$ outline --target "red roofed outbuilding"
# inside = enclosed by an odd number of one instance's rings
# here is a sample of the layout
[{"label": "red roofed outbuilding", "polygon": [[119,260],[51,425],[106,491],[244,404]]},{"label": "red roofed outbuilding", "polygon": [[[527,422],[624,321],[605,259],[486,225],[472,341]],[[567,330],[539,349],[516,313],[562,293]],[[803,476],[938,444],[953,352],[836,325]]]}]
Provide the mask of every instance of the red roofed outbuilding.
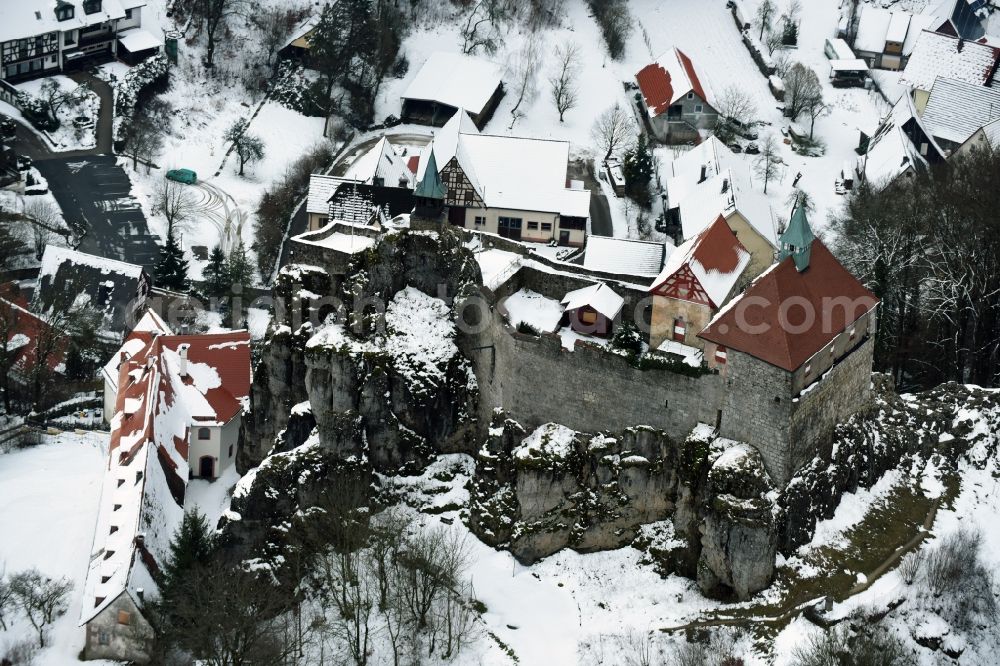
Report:
[{"label": "red roofed outbuilding", "polygon": [[713,129],[718,119],[718,113],[714,95],[708,82],[700,75],[691,59],[679,49],[672,48],[637,73],[635,77],[640,91],[641,107],[647,117],[654,136],[663,142],[674,143],[700,140],[699,130]]}]

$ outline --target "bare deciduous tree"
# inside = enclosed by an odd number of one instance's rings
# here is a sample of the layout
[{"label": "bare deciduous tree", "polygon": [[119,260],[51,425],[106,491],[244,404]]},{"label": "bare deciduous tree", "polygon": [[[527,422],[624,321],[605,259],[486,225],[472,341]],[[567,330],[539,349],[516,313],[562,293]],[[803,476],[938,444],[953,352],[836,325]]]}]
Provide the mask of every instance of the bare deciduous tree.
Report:
[{"label": "bare deciduous tree", "polygon": [[155,195],[155,206],[164,216],[167,222],[167,234],[170,235],[179,230],[186,228],[186,224],[194,215],[197,209],[194,197],[188,186],[171,180],[164,179],[158,186]]},{"label": "bare deciduous tree", "polygon": [[577,77],[579,68],[580,50],[576,43],[567,42],[555,47],[556,69],[549,79],[552,100],[559,115],[559,120],[563,123],[565,113],[576,106],[578,99]]},{"label": "bare deciduous tree", "polygon": [[810,128],[809,139],[813,139],[815,123],[818,118],[829,114],[831,109],[830,105],[825,102],[822,95],[822,88],[820,87],[813,90],[814,94],[806,98],[804,102],[803,109],[806,114],[810,119]]},{"label": "bare deciduous tree", "polygon": [[763,190],[766,194],[769,182],[777,176],[780,162],[779,147],[777,140],[773,134],[768,134],[761,144],[761,153],[757,156],[755,166],[757,174],[763,179]]},{"label": "bare deciduous tree", "polygon": [[762,0],[757,9],[755,16],[755,20],[758,25],[760,30],[759,39],[763,40],[765,32],[770,30],[773,17],[776,11],[776,8],[772,0]]},{"label": "bare deciduous tree", "polygon": [[264,145],[261,139],[248,131],[248,123],[246,119],[241,118],[236,120],[224,135],[224,140],[231,143],[239,161],[239,176],[244,175],[245,164],[260,161],[264,156]]},{"label": "bare deciduous tree", "polygon": [[136,171],[139,161],[151,162],[160,150],[163,142],[162,131],[162,125],[149,115],[141,114],[132,118],[125,135],[124,154],[132,160],[132,168]]},{"label": "bare deciduous tree", "polygon": [[744,89],[735,85],[729,85],[723,91],[717,102],[717,111],[726,118],[742,125],[748,125],[757,119],[757,108],[750,94]]},{"label": "bare deciduous tree", "polygon": [[39,647],[44,647],[46,628],[67,611],[67,596],[72,587],[72,582],[65,578],[52,579],[33,568],[11,576],[10,588],[18,604],[31,624],[38,633]]},{"label": "bare deciduous tree", "polygon": [[811,68],[797,62],[792,65],[783,79],[785,94],[785,115],[793,120],[797,119],[805,110],[810,103],[817,98],[822,99],[822,87],[816,74]]},{"label": "bare deciduous tree", "polygon": [[763,41],[764,45],[767,49],[769,56],[772,56],[777,48],[782,45],[783,36],[781,32],[776,30],[771,30],[766,33]]},{"label": "bare deciduous tree", "polygon": [[526,40],[518,51],[514,54],[510,69],[510,78],[513,82],[512,89],[512,95],[516,101],[511,111],[512,119],[509,129],[512,129],[517,120],[524,114],[519,111],[522,103],[531,101],[537,93],[537,79],[541,61],[538,46],[536,40]]},{"label": "bare deciduous tree", "polygon": [[501,26],[509,19],[509,8],[505,0],[478,0],[472,9],[461,32],[463,41],[462,52],[466,54],[472,54],[481,49],[488,54],[495,53],[501,40]]},{"label": "bare deciduous tree", "polygon": [[246,8],[246,0],[196,0],[194,7],[195,11],[195,17],[203,24],[207,40],[205,60],[205,66],[211,69],[214,65],[214,57],[220,28],[224,28],[227,21],[232,17],[243,14]]},{"label": "bare deciduous tree", "polygon": [[34,248],[36,258],[40,260],[49,241],[56,235],[66,236],[67,232],[62,226],[62,217],[60,212],[51,202],[33,196],[26,203],[22,215],[29,223],[29,230],[30,240]]},{"label": "bare deciduous tree", "polygon": [[603,159],[607,160],[615,153],[629,146],[635,137],[635,125],[633,117],[628,111],[616,104],[604,111],[597,119],[592,128],[591,134],[600,151],[604,153]]}]

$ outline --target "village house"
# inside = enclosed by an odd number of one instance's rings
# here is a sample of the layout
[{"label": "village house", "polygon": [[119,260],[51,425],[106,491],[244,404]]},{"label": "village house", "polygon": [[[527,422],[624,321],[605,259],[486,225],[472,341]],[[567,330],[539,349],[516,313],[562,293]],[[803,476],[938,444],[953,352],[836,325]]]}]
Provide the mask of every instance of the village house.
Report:
[{"label": "village house", "polygon": [[980,86],[989,86],[993,80],[1000,62],[1000,47],[969,41],[949,35],[925,30],[920,33],[909,59],[899,79],[899,83],[909,88],[913,97],[916,113],[922,114],[927,104],[931,89],[938,78],[946,78]]},{"label": "village house", "polygon": [[106,400],[114,404],[107,471],[103,485],[93,546],[84,591],[80,623],[85,629],[84,659],[148,661],[152,629],[144,613],[145,604],[156,596],[160,567],[169,553],[169,541],[183,516],[188,478],[214,479],[234,468],[240,425],[251,382],[249,336],[245,331],[197,335],[173,335],[157,316],[147,311],[105,370]]},{"label": "village house", "polygon": [[938,77],[933,84],[921,117],[923,124],[947,156],[968,140],[976,131],[1000,117],[1000,85],[984,86],[959,80]]},{"label": "village house", "polygon": [[28,303],[23,298],[19,298],[4,285],[0,291],[0,343],[5,344],[6,353],[7,379],[26,391],[31,387],[32,378],[40,357],[45,357],[45,368],[50,376],[62,375],[65,371],[64,361],[68,350],[68,337],[60,331],[51,327],[46,321],[28,310]]},{"label": "village house", "polygon": [[37,285],[32,301],[32,310],[44,318],[55,309],[90,307],[102,316],[98,334],[103,339],[117,342],[136,319],[150,292],[151,280],[141,266],[104,258],[57,246],[47,245],[43,254]]},{"label": "village house", "polygon": [[716,313],[732,298],[739,293],[739,288],[755,276],[748,271],[751,267],[751,255],[730,228],[723,217],[719,216],[714,223],[673,251],[662,270],[649,289],[653,299],[650,329],[650,348],[700,360],[702,351],[706,351],[709,368],[725,361],[725,349],[716,349],[714,344],[705,342],[698,336]]},{"label": "village house", "polygon": [[759,277],[739,296],[718,312],[699,337],[725,351],[725,362],[719,365],[728,387],[718,418],[719,435],[758,447],[771,477],[783,485],[797,469],[830,446],[834,425],[845,422],[869,401],[874,340],[878,299],[844,268],[812,232],[803,209],[797,207],[781,240],[779,261]]},{"label": "village house", "polygon": [[293,29],[291,33],[284,43],[279,49],[278,54],[282,58],[299,60],[308,64],[309,51],[311,47],[311,39],[320,19],[319,15],[313,15],[308,17]]},{"label": "village house", "polygon": [[858,178],[880,187],[889,184],[901,176],[912,175],[944,161],[946,153],[937,143],[917,113],[912,99],[904,93],[871,137],[862,134],[860,147],[861,153],[857,160],[856,170]]},{"label": "village house", "polygon": [[857,57],[865,60],[871,68],[897,71],[905,67],[919,35],[924,30],[930,28],[937,18],[931,14],[912,14],[902,11],[892,11],[870,5],[864,5],[861,10],[853,43],[853,50]]},{"label": "village house", "polygon": [[25,0],[17,2],[0,2],[0,52],[2,56],[0,80],[14,82],[70,69],[79,69],[87,64],[111,59],[117,55],[133,59],[141,55],[156,52],[162,45],[162,39],[141,28],[141,14],[147,0]]},{"label": "village house", "polygon": [[556,241],[560,246],[584,246],[589,217],[591,194],[582,183],[568,179],[569,142],[481,134],[466,113],[460,108],[422,153],[416,176],[419,182],[431,164],[438,171],[446,189],[445,203],[450,224],[468,229],[495,234],[518,241],[545,243]]},{"label": "village house", "polygon": [[1000,150],[1000,118],[999,118],[988,123],[974,132],[967,140],[952,153],[952,158],[959,157],[969,154],[973,150],[996,151]]},{"label": "village house", "polygon": [[403,93],[401,117],[404,122],[442,127],[460,109],[464,109],[479,130],[483,129],[492,116],[504,94],[504,88],[502,80],[503,67],[495,63],[468,55],[446,52],[436,52],[431,54]]},{"label": "village house", "polygon": [[311,174],[306,204],[307,226],[308,231],[315,231],[324,227],[331,220],[364,224],[409,213],[413,206],[413,191],[411,187],[398,187],[387,185],[377,185],[341,177],[319,174]]},{"label": "village house", "polygon": [[717,123],[719,115],[712,91],[709,85],[701,79],[689,57],[677,48],[672,48],[638,72],[635,76],[639,89],[638,102],[651,134],[657,139],[666,143],[681,143],[701,140],[701,130],[712,130]]}]

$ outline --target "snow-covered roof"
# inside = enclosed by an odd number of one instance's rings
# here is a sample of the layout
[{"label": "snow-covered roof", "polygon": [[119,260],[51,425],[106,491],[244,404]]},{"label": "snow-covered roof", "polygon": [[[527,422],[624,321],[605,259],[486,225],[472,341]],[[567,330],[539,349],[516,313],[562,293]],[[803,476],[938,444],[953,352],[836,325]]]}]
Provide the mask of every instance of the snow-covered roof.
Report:
[{"label": "snow-covered roof", "polygon": [[506,312],[511,325],[516,327],[520,323],[526,323],[543,333],[552,333],[558,329],[563,312],[563,307],[558,301],[528,289],[521,289],[502,301],[501,305]]},{"label": "snow-covered roof", "polygon": [[751,258],[750,254],[730,228],[723,217],[719,217],[703,231],[680,246],[671,254],[662,270],[652,284],[650,291],[655,291],[684,267],[688,267],[701,285],[714,307],[721,307],[728,299]]},{"label": "snow-covered roof", "polygon": [[671,207],[677,207],[699,183],[726,170],[741,167],[741,163],[733,152],[713,135],[687,152],[672,160],[669,165],[666,183],[668,202]]},{"label": "snow-covered roof", "polygon": [[421,181],[432,150],[439,169],[443,171],[453,158],[457,158],[460,167],[487,207],[558,213],[564,216],[585,218],[589,217],[591,191],[567,187],[567,170],[569,158],[569,142],[563,141],[479,134],[470,121],[460,108],[423,151],[416,176],[417,181]]},{"label": "snow-covered roof", "polygon": [[748,169],[744,166],[728,169],[695,186],[679,205],[683,236],[687,239],[694,237],[714,222],[719,215],[726,218],[735,213],[740,213],[758,233],[773,246],[777,248],[777,237],[775,224],[769,201],[766,196],[752,187]]},{"label": "snow-covered roof", "polygon": [[119,41],[129,52],[134,53],[146,50],[160,48],[163,44],[163,40],[155,36],[151,33],[141,28],[133,28],[119,33],[118,36]]},{"label": "snow-covered roof", "polygon": [[885,39],[890,42],[903,43],[906,37],[911,17],[910,14],[903,12],[894,12],[891,16],[887,29]]},{"label": "snow-covered roof", "polygon": [[869,5],[863,5],[858,23],[854,44],[855,51],[882,53],[885,47],[886,37],[893,14],[889,10]]},{"label": "snow-covered roof", "polygon": [[311,174],[307,202],[307,213],[329,215],[329,201],[341,184],[359,184],[358,182],[341,177],[319,174]]},{"label": "snow-covered roof", "polygon": [[139,589],[151,595],[156,591],[153,572],[168,556],[170,540],[183,515],[183,488],[188,480],[188,432],[193,426],[225,424],[241,413],[250,391],[250,335],[245,331],[189,336],[152,335],[143,347],[120,364],[115,412],[111,422],[108,469],[105,476],[81,612],[81,624],[88,622],[122,594],[127,592],[141,608]]},{"label": "snow-covered roof", "polygon": [[47,245],[43,254],[39,277],[55,275],[60,265],[68,261],[74,264],[94,268],[103,273],[114,273],[136,278],[141,275],[143,268],[140,266],[80,252],[69,248]]},{"label": "snow-covered roof", "polygon": [[836,72],[845,71],[868,71],[868,66],[866,61],[862,59],[837,59],[829,61],[832,70]]},{"label": "snow-covered roof", "polygon": [[575,310],[585,306],[589,306],[598,313],[609,319],[613,319],[620,313],[625,300],[604,283],[598,283],[566,293],[561,302],[567,310]]},{"label": "snow-covered roof", "polygon": [[113,390],[117,391],[118,371],[123,360],[127,360],[144,349],[156,335],[171,335],[172,331],[169,327],[154,310],[148,307],[135,326],[126,337],[119,351],[110,358],[103,368],[103,374],[106,382]]},{"label": "snow-covered roof", "polygon": [[650,277],[657,275],[662,268],[667,247],[662,243],[592,235],[587,237],[584,259],[584,267],[591,270],[617,274]]},{"label": "snow-covered roof", "polygon": [[380,184],[387,187],[399,187],[412,188],[414,184],[413,175],[407,164],[407,160],[398,154],[392,144],[383,136],[373,147],[352,163],[342,178],[360,182],[370,185],[376,185]]},{"label": "snow-covered roof", "polygon": [[997,119],[984,126],[982,129],[982,138],[992,150],[1000,150],[1000,119]]},{"label": "snow-covered roof", "polygon": [[320,19],[320,15],[313,15],[308,17],[304,20],[293,30],[291,34],[281,47],[283,49],[293,44],[299,40],[308,37],[318,24]]},{"label": "snow-covered roof", "polygon": [[678,48],[672,48],[637,73],[635,77],[644,98],[650,116],[655,117],[666,112],[669,107],[691,91],[709,105],[714,106],[714,96],[709,85],[701,79],[690,58]]},{"label": "snow-covered roof", "polygon": [[295,241],[326,248],[347,254],[354,254],[362,252],[376,245],[375,239],[360,233],[350,233],[353,225],[331,220],[327,225],[318,230],[302,234],[294,237]]},{"label": "snow-covered roof", "polygon": [[899,126],[893,124],[885,128],[870,141],[867,153],[858,158],[859,168],[867,181],[876,185],[883,185],[893,181],[900,175],[916,167],[922,168],[927,166],[927,162],[919,153],[917,149]]},{"label": "snow-covered roof", "polygon": [[912,53],[899,79],[899,83],[921,90],[930,90],[938,77],[954,79],[985,86],[996,71],[1000,49],[984,44],[962,40],[952,36],[923,30],[920,34]]},{"label": "snow-covered roof", "polygon": [[503,68],[498,64],[471,56],[448,52],[436,52],[431,54],[404,92],[402,97],[406,99],[438,102],[452,107],[469,109],[476,113],[481,112],[502,82]]},{"label": "snow-covered roof", "polygon": [[[125,18],[125,8],[120,0],[102,0],[100,11],[87,15],[83,10],[83,0],[20,0],[0,2],[0,42],[32,37],[55,31],[64,32],[110,21]],[[55,11],[57,5],[62,3],[72,4],[74,8],[74,17],[63,21],[58,20]],[[141,2],[132,2],[128,4],[128,9],[144,6],[145,0]]]},{"label": "snow-covered roof", "polygon": [[656,351],[680,356],[684,363],[693,367],[701,367],[703,360],[703,354],[702,350],[671,339],[666,339],[656,349]]},{"label": "snow-covered roof", "polygon": [[1000,88],[982,86],[952,79],[938,78],[933,84],[921,119],[933,137],[961,144],[980,128],[994,120],[1000,118]]}]

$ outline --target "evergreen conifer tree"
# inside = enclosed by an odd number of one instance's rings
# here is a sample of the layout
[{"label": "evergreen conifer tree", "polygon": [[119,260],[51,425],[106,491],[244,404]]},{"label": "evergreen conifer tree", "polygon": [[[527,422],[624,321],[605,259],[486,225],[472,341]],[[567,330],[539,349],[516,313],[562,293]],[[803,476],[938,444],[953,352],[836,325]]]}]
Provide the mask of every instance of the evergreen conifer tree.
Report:
[{"label": "evergreen conifer tree", "polygon": [[623,168],[627,188],[631,197],[644,206],[649,204],[649,184],[652,178],[654,169],[653,158],[645,135],[641,133],[635,147],[626,154],[624,159]]},{"label": "evergreen conifer tree", "polygon": [[247,256],[245,245],[241,239],[237,245],[230,254],[228,264],[229,269],[228,274],[230,284],[234,287],[238,285],[241,287],[249,286],[252,282],[253,274],[253,268]]},{"label": "evergreen conifer tree", "polygon": [[189,287],[188,274],[188,264],[181,247],[172,231],[168,232],[166,243],[162,249],[155,270],[157,284],[162,287],[177,291],[186,291]]},{"label": "evergreen conifer tree", "polygon": [[205,289],[208,296],[215,298],[222,298],[228,293],[230,282],[230,272],[229,263],[223,249],[218,245],[213,248],[210,254],[208,263],[203,270],[203,274],[205,281]]},{"label": "evergreen conifer tree", "polygon": [[162,569],[163,578],[161,588],[161,595],[164,601],[169,601],[170,597],[181,585],[186,575],[199,565],[206,565],[214,551],[214,538],[208,523],[203,515],[192,509],[185,513],[181,524],[171,540],[169,547],[170,551],[169,556]]}]

